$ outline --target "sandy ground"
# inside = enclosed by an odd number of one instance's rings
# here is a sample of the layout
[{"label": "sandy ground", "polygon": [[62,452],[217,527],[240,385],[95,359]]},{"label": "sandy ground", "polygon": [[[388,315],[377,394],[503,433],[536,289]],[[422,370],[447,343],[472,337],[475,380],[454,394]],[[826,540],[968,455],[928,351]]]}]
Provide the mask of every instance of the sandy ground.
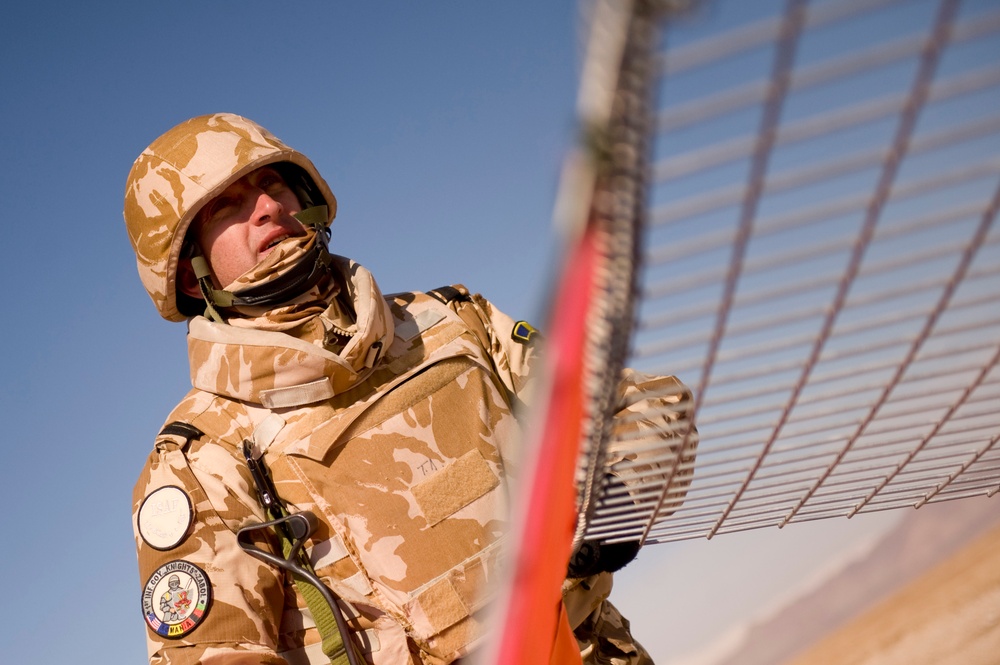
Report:
[{"label": "sandy ground", "polygon": [[872,609],[864,613],[789,661],[784,665],[1000,665],[1000,527],[995,527]]}]

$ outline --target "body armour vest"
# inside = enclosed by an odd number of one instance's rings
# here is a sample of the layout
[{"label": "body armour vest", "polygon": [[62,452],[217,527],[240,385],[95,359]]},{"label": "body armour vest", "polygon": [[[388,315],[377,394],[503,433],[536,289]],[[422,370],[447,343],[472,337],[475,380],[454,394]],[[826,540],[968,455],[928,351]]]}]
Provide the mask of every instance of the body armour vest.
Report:
[{"label": "body armour vest", "polygon": [[[533,348],[510,334],[515,324],[483,299],[460,288],[450,289],[451,300],[413,292],[383,298],[367,270],[343,261],[357,316],[357,331],[337,353],[286,334],[216,324],[198,316],[190,322],[188,340],[193,389],[167,419],[197,428],[186,432],[169,427],[160,435],[135,488],[133,513],[151,661],[175,663],[220,663],[240,652],[255,653],[260,662],[324,663],[317,630],[300,595],[285,575],[241,551],[234,532],[250,523],[265,520],[240,448],[246,439],[262,452],[281,499],[292,512],[310,510],[320,522],[306,546],[317,574],[353,608],[352,631],[370,663],[449,663],[467,653],[483,638],[483,616],[508,513],[508,482],[520,430],[513,410],[524,396]],[[163,582],[178,568],[193,601],[202,601],[200,614],[188,609],[186,622],[157,610]],[[206,597],[194,598],[201,582]]]}]

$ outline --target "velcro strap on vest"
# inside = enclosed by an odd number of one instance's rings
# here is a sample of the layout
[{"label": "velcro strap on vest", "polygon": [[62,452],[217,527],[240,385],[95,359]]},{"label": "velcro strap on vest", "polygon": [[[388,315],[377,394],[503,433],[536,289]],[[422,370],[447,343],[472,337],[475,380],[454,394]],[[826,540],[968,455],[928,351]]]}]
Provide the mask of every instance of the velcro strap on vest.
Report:
[{"label": "velcro strap on vest", "polygon": [[270,409],[294,407],[313,403],[329,399],[335,395],[335,391],[329,377],[325,377],[309,383],[261,391],[259,396],[262,405]]}]

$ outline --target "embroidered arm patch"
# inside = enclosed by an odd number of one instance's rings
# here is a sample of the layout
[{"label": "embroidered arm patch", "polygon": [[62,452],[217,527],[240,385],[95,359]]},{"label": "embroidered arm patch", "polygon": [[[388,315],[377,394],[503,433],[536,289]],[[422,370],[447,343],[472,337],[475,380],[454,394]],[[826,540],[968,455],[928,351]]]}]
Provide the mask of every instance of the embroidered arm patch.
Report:
[{"label": "embroidered arm patch", "polygon": [[512,332],[512,339],[521,343],[530,343],[535,336],[539,335],[538,330],[525,321],[522,320],[515,323]]}]

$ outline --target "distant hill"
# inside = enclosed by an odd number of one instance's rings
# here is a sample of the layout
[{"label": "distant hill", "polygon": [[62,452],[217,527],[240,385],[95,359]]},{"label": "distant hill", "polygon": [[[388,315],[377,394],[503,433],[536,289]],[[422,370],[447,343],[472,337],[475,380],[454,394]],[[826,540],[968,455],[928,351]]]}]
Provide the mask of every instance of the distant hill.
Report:
[{"label": "distant hill", "polygon": [[[820,584],[774,613],[750,627],[741,643],[726,656],[712,665],[780,665],[802,653],[867,611],[872,611],[936,566],[943,565],[992,528],[1000,526],[1000,497],[973,498],[925,506],[908,514],[875,545],[868,555],[847,565]],[[846,661],[844,651],[835,651],[834,660],[818,660],[817,652],[794,661],[794,665],[811,665],[822,662],[840,665],[864,660]],[[991,557],[985,572],[995,571],[1000,579],[1000,548],[984,548],[977,557]],[[857,627],[853,637],[846,638],[849,642],[857,637],[859,627],[879,631],[879,624],[898,626],[880,615]],[[994,624],[1000,639],[1000,595],[993,610]],[[934,580],[924,589],[920,593],[932,594]],[[911,664],[934,661],[901,660]]]},{"label": "distant hill", "polygon": [[1000,526],[996,526],[891,596],[808,648],[786,665],[996,665],[1000,662]]}]

